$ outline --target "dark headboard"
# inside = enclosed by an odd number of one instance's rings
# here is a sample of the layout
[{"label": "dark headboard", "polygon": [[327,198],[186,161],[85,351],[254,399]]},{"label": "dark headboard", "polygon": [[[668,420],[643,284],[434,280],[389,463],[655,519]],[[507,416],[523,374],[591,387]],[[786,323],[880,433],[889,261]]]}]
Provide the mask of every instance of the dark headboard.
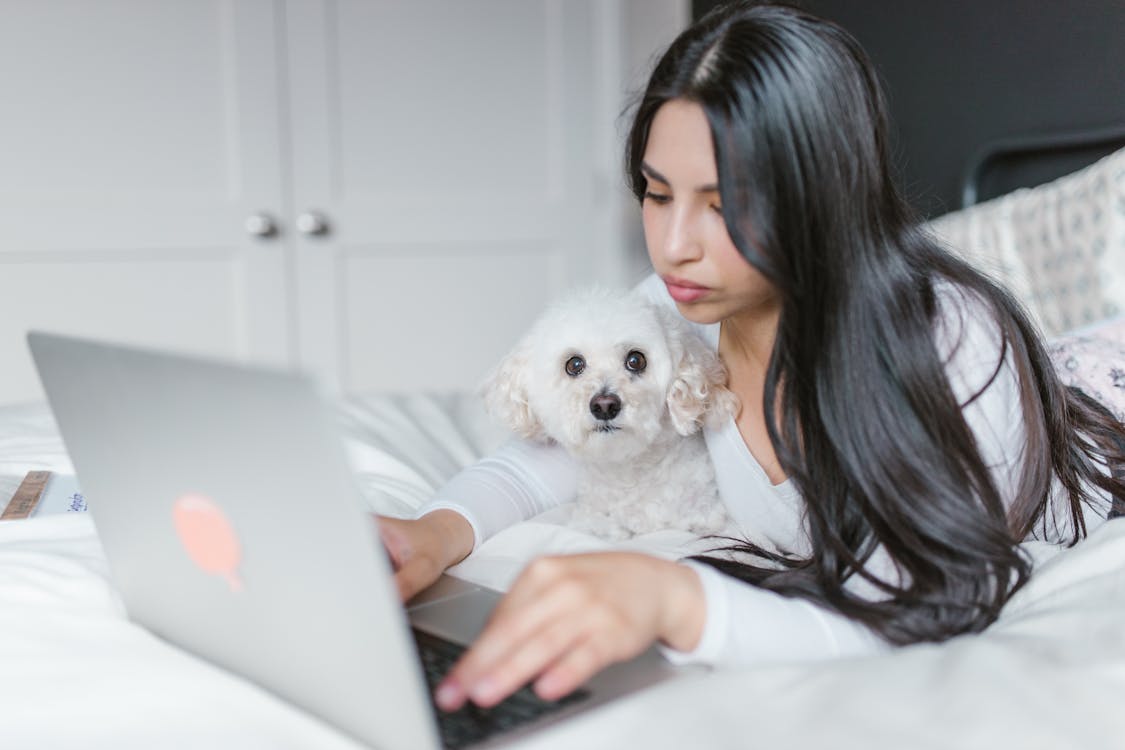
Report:
[{"label": "dark headboard", "polygon": [[1125,126],[1000,139],[983,145],[970,159],[962,182],[961,205],[968,206],[1010,192],[1018,188],[1039,185],[1078,170],[1111,153],[1125,147]]},{"label": "dark headboard", "polygon": [[[875,62],[886,85],[892,119],[894,157],[906,195],[923,214],[931,217],[961,207],[968,164],[979,163],[992,144],[1019,143],[1033,136],[1095,132],[1125,129],[1125,0],[1083,0],[1077,3],[1028,0],[903,0],[895,3],[866,0],[797,0],[793,3],[841,24],[858,38]],[[1097,158],[1094,152],[1052,148],[1051,166],[1010,166],[1007,158],[993,160],[997,173],[981,177],[978,198],[999,194],[1005,185],[1020,186],[1046,181]],[[693,0],[693,12],[700,14],[716,4],[717,0]]]}]

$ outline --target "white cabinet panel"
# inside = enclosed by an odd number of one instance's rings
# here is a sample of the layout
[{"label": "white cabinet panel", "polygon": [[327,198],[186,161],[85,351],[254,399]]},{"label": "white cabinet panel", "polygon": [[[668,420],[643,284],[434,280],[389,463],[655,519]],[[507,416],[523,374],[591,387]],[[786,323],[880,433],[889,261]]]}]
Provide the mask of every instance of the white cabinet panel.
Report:
[{"label": "white cabinet panel", "polygon": [[344,388],[355,391],[360,384],[378,383],[380,388],[392,391],[442,390],[454,383],[463,388],[474,389],[531,324],[525,313],[539,310],[555,291],[560,257],[550,253],[530,253],[523,247],[471,246],[451,255],[442,254],[440,247],[415,247],[407,256],[382,253],[344,254],[340,269],[344,326],[342,381]]},{"label": "white cabinet panel", "polygon": [[[4,315],[0,317],[0,340],[7,346],[22,346],[28,326],[133,344],[168,347],[191,353],[236,357],[245,350],[247,333],[244,326],[231,327],[231,321],[242,319],[243,265],[222,254],[194,254],[190,257],[150,259],[131,253],[92,260],[65,256],[44,262],[9,263],[3,267]],[[4,371],[5,395],[12,401],[29,400],[39,397],[39,381],[32,367],[12,358]]]},{"label": "white cabinet panel", "polygon": [[225,89],[222,39],[216,32],[220,22],[215,4],[77,3],[27,2],[0,27],[0,69],[5,70],[5,135],[18,148],[6,149],[0,184],[4,189],[96,195],[104,191],[144,193],[172,190],[213,192],[227,188],[227,154],[226,102],[215,94]]},{"label": "white cabinet panel", "polygon": [[[619,102],[608,112],[597,77],[618,66],[601,66],[606,49],[597,43],[595,3],[576,0],[525,0],[390,2],[343,0],[314,3],[293,0],[286,5],[293,137],[295,211],[317,210],[329,218],[329,234],[296,238],[299,361],[349,390],[399,389],[412,383],[430,388],[470,388],[543,307],[544,300],[568,285],[597,277],[603,256],[621,251],[612,232],[606,232],[614,206],[603,190],[604,168],[595,131],[611,129]],[[460,367],[432,367],[427,357],[443,345],[467,353]],[[418,350],[419,338],[433,342],[434,349]]]},{"label": "white cabinet panel", "polygon": [[[29,328],[45,328],[268,362],[290,362],[290,333],[287,304],[289,260],[285,244],[254,239],[242,229],[247,216],[256,211],[277,212],[286,187],[283,182],[275,4],[265,0],[77,1],[5,3],[0,32],[0,122],[0,314],[4,327],[0,342],[0,403],[38,396],[22,333]],[[172,304],[189,298],[214,307],[189,318]],[[33,287],[12,289],[27,280]]]},{"label": "white cabinet panel", "polygon": [[[548,25],[554,18],[548,3],[523,0],[493,0],[489,2],[363,2],[355,0],[330,4],[328,33],[335,35],[331,73],[338,83],[333,122],[341,194],[369,193],[391,202],[400,197],[475,196],[482,190],[502,198],[544,191],[550,182],[550,143],[561,123],[551,121],[561,96],[555,64],[561,62],[551,48],[558,31]],[[378,61],[373,60],[372,49],[378,50]]]}]

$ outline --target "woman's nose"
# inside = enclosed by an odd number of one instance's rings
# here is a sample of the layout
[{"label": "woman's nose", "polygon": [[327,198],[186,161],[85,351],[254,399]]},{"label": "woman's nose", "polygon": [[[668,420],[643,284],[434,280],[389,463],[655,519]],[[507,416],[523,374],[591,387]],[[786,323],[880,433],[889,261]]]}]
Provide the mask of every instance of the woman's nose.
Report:
[{"label": "woman's nose", "polygon": [[667,226],[667,230],[664,240],[664,249],[665,259],[671,262],[680,263],[698,259],[702,254],[702,246],[693,217],[686,211],[673,211]]}]

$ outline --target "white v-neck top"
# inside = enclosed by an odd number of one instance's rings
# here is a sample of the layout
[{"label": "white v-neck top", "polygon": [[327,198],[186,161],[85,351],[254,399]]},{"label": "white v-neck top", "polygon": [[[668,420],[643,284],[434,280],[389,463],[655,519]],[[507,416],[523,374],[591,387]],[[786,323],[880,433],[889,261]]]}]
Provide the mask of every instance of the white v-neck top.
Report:
[{"label": "white v-neck top", "polygon": [[[675,662],[737,664],[820,659],[877,652],[890,646],[865,626],[805,600],[783,597],[731,578],[706,565],[687,561],[703,583],[707,612],[702,640],[690,654],[664,649],[665,655]],[[942,314],[934,336],[946,362],[947,376],[1003,497],[1011,500],[1020,474],[1025,436],[1014,371],[1007,360],[992,383],[973,399],[997,369],[1001,350],[998,328],[979,302],[949,286],[938,289]],[[473,528],[476,545],[504,528],[574,498],[578,468],[560,447],[516,440],[452,478],[416,515],[449,508],[463,515]],[[733,418],[719,428],[703,431],[721,497],[744,536],[761,547],[807,557],[812,550],[805,520],[805,500],[789,479],[775,486],[745,444]],[[1056,479],[1047,512],[1031,538],[1058,543],[1069,541],[1071,525],[1065,494]],[[884,548],[879,548],[868,562],[867,571],[882,580],[900,582],[900,574]],[[637,287],[658,304],[675,307],[660,279],[653,275]],[[1087,531],[1104,521],[1110,505],[1104,494],[1095,493],[1099,500],[1086,514]],[[861,576],[853,576],[846,585],[855,593],[874,599],[883,595]],[[698,334],[718,349],[719,325],[693,325]]]},{"label": "white v-neck top", "polygon": [[716,471],[716,480],[722,498],[743,496],[752,493],[765,501],[758,503],[735,503],[729,508],[734,520],[743,528],[753,527],[755,535],[772,547],[802,553],[808,552],[795,536],[793,531],[803,526],[804,501],[793,482],[788,479],[779,484],[773,484],[762,467],[748,449],[733,418],[718,429],[704,431],[704,438],[713,462],[723,466],[723,472]]}]

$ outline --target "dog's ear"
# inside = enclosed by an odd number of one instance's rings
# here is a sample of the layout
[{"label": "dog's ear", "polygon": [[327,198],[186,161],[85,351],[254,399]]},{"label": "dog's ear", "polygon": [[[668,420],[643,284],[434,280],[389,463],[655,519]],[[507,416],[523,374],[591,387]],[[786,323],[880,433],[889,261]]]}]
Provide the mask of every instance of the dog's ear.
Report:
[{"label": "dog's ear", "polygon": [[531,439],[544,439],[545,434],[542,423],[535,414],[529,402],[528,380],[530,363],[530,344],[525,340],[506,356],[489,375],[481,387],[481,394],[490,415],[499,420],[521,437]]},{"label": "dog's ear", "polygon": [[671,350],[679,353],[674,376],[667,395],[667,406],[673,426],[680,435],[690,435],[698,431],[702,426],[717,427],[738,412],[738,399],[727,387],[727,372],[717,354],[708,343],[691,331],[683,321],[678,319],[667,321]]}]

